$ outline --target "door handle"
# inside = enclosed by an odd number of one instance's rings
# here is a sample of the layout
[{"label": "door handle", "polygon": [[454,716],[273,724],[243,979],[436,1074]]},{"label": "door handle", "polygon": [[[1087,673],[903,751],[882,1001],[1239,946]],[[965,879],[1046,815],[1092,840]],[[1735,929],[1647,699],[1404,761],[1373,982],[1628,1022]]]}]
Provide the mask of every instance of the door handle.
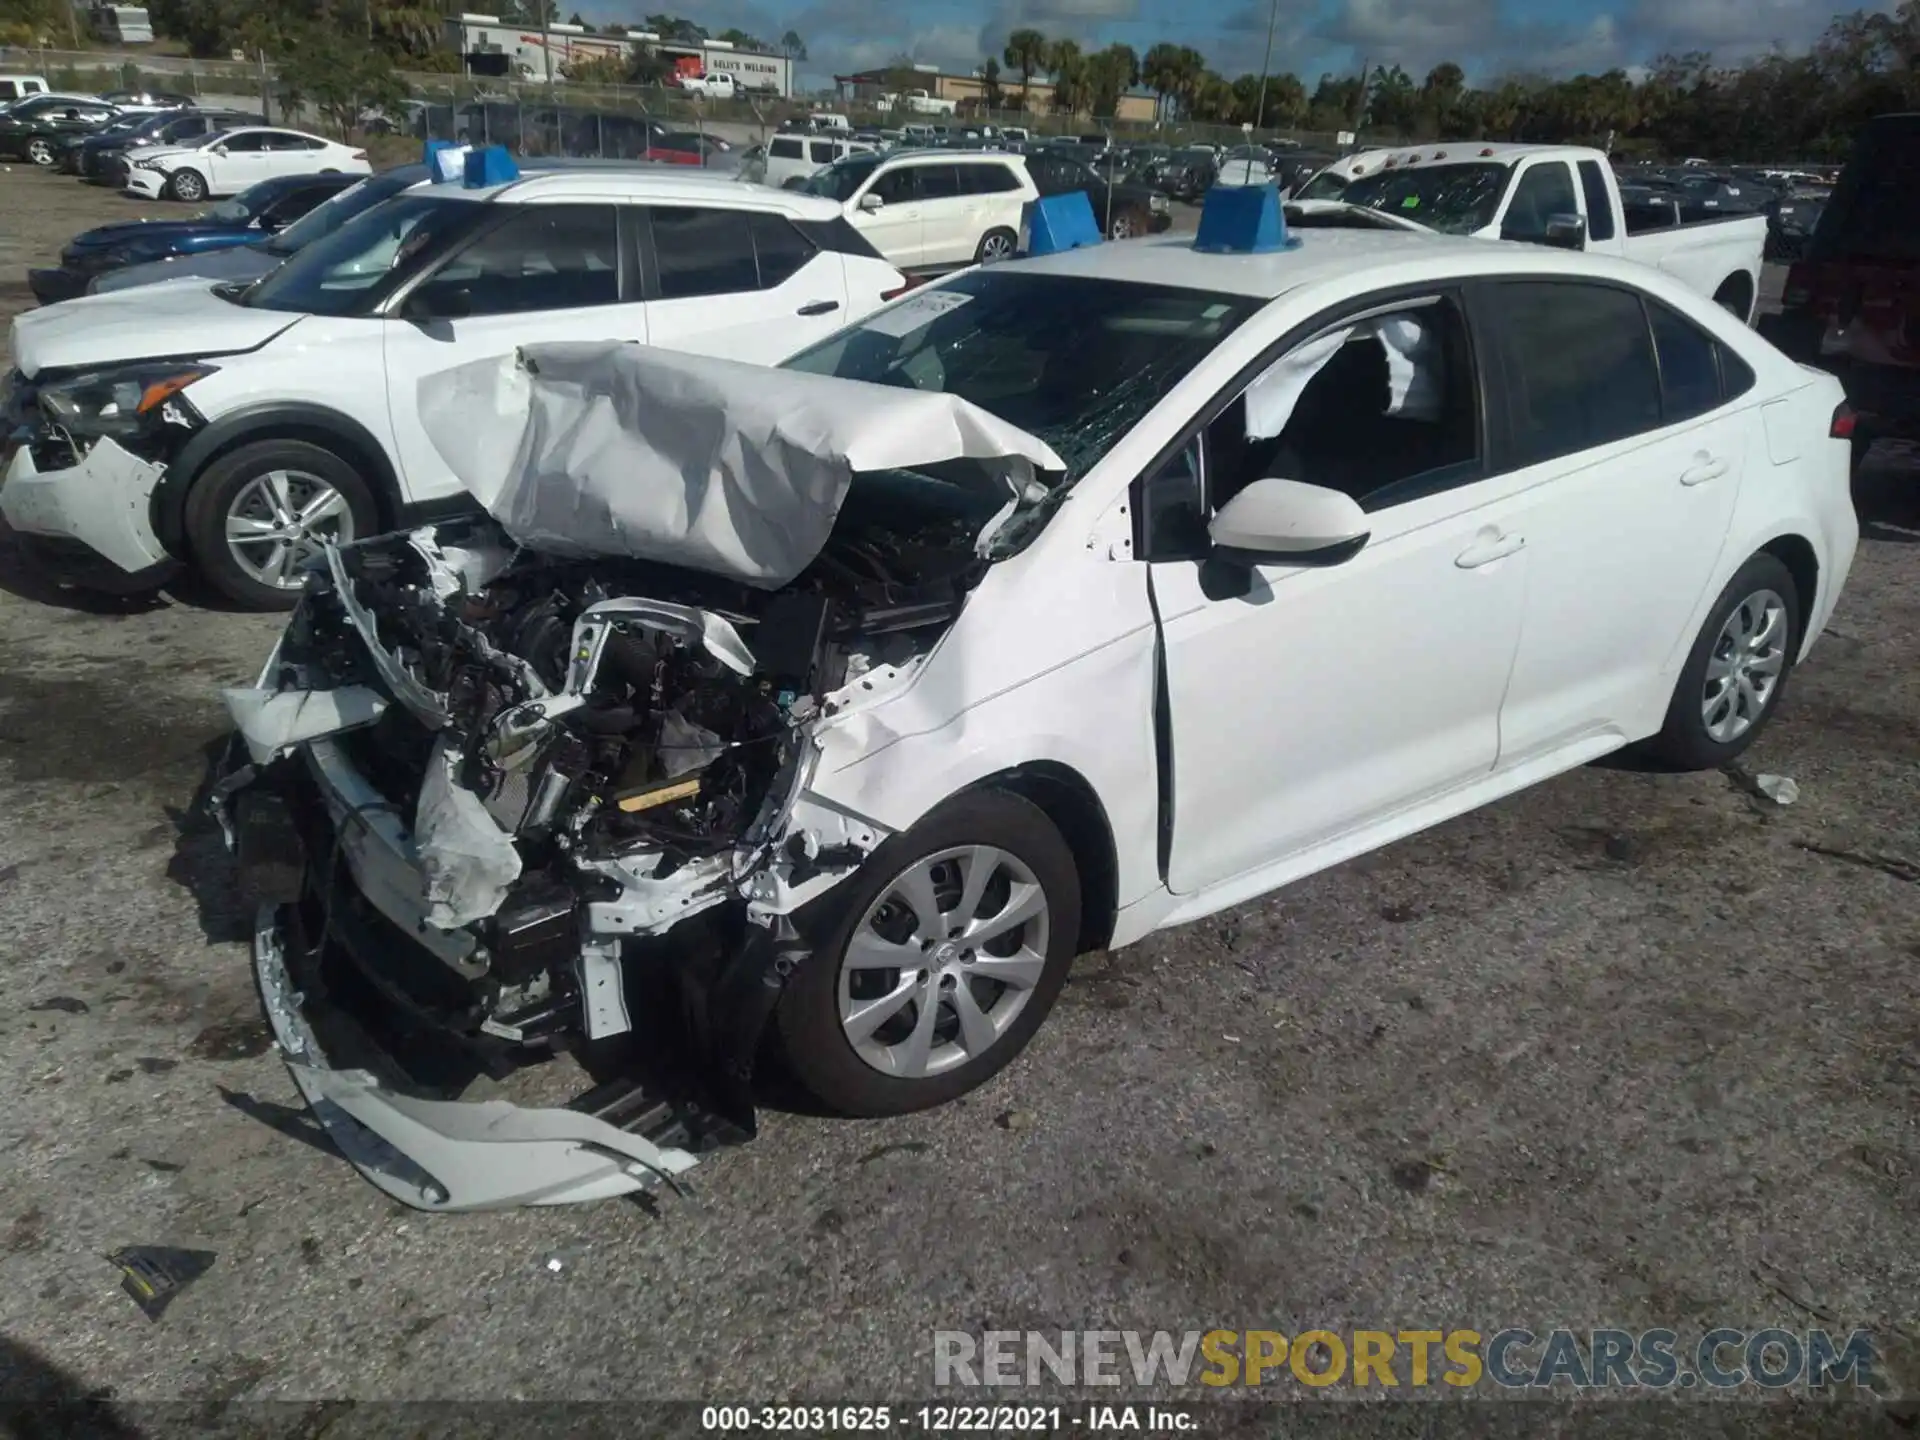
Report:
[{"label": "door handle", "polygon": [[839,301],[821,300],[802,305],[796,313],[802,316],[814,316],[828,313],[839,308]]},{"label": "door handle", "polygon": [[1703,453],[1695,457],[1696,463],[1681,474],[1680,483],[1684,486],[1695,486],[1719,478],[1728,471],[1728,463],[1724,458],[1709,456]]},{"label": "door handle", "polygon": [[1478,541],[1456,557],[1456,567],[1464,569],[1478,568],[1511,555],[1523,548],[1525,543],[1524,537],[1511,532]]}]

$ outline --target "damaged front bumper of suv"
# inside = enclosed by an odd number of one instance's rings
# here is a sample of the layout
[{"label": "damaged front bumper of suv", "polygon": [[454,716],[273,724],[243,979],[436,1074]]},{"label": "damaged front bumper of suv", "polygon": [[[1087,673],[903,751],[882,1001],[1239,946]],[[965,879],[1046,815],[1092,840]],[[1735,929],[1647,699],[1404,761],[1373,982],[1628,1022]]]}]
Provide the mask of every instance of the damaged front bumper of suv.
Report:
[{"label": "damaged front bumper of suv", "polygon": [[[509,472],[468,481],[492,514],[329,550],[257,684],[225,695],[238,732],[212,796],[260,915],[253,949],[261,992],[281,1053],[318,1119],[364,1176],[403,1203],[438,1212],[589,1200],[671,1184],[705,1152],[754,1134],[753,1066],[787,977],[803,962],[826,898],[891,832],[831,798],[822,778],[884,747],[890,732],[876,711],[909,687],[988,563],[980,535],[1004,524],[1022,477],[1055,458],[1044,444],[944,396],[899,395],[721,362],[620,353],[611,407],[579,395],[580,378],[614,364],[614,347],[551,347],[541,355],[566,392],[525,391],[531,368],[462,378],[449,456],[484,430],[488,408],[544,413]],[[553,1109],[454,1098],[478,1075],[503,1077],[561,1050],[601,1083]],[[901,467],[915,445],[931,467],[976,466],[972,480],[931,482],[901,469],[870,498],[849,489],[875,456]],[[561,485],[551,455],[597,455],[601,468]],[[928,508],[917,491],[967,495],[971,504]],[[695,476],[711,481],[708,505],[687,504]],[[957,424],[927,426],[933,400]],[[473,385],[515,391],[476,401]]]}]

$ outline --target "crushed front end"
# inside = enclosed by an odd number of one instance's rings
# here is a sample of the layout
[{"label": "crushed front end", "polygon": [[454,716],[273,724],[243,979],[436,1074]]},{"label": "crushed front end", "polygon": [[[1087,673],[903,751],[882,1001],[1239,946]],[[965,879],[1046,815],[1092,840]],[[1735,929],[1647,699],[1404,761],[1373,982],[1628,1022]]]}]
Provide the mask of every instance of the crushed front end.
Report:
[{"label": "crushed front end", "polygon": [[[261,908],[254,956],[266,1009],[295,1080],[344,1154],[388,1195],[426,1210],[462,1210],[592,1199],[670,1183],[704,1152],[753,1134],[753,1062],[787,974],[806,957],[805,911],[886,837],[880,826],[809,798],[808,783],[835,726],[907,685],[983,568],[961,524],[838,535],[798,579],[773,592],[643,560],[550,558],[512,547],[492,521],[477,518],[329,551],[256,687],[226,692],[238,733],[212,798],[240,859],[243,889]],[[456,1099],[480,1076],[502,1077],[564,1051],[600,1083],[554,1109]]]}]

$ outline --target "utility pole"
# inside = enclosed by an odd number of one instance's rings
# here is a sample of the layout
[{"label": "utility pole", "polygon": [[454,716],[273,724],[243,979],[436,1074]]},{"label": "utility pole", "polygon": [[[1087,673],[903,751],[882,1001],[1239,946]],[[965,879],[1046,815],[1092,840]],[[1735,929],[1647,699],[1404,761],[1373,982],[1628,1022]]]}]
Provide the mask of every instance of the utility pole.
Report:
[{"label": "utility pole", "polygon": [[1265,52],[1263,58],[1258,101],[1254,123],[1257,128],[1264,128],[1264,108],[1268,85],[1271,54],[1277,16],[1278,0],[1270,0],[1269,26],[1267,32]]}]

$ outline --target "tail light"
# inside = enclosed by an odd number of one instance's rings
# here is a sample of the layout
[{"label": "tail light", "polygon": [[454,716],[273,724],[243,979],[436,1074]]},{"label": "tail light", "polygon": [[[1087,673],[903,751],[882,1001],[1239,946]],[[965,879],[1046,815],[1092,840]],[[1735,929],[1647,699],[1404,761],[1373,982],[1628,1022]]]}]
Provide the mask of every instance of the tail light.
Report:
[{"label": "tail light", "polygon": [[1830,424],[1830,438],[1850,441],[1853,437],[1856,429],[1857,415],[1850,405],[1844,401],[1835,407]]},{"label": "tail light", "polygon": [[884,301],[891,301],[926,283],[926,276],[904,276],[902,284],[898,287],[883,291],[880,298]]}]

